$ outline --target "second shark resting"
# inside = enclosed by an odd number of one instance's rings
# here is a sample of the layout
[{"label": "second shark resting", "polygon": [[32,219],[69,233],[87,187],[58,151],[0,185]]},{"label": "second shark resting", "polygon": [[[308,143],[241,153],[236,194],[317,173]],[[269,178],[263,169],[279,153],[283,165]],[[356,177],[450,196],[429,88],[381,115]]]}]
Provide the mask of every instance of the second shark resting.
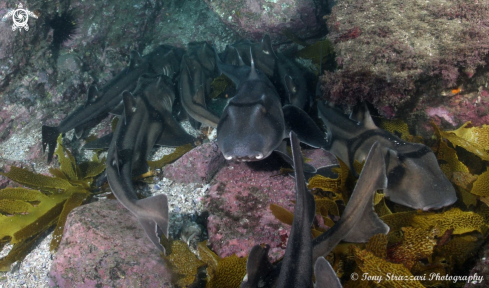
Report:
[{"label": "second shark resting", "polygon": [[[328,254],[340,241],[365,242],[375,234],[388,232],[388,228],[373,211],[373,192],[381,188],[391,201],[416,209],[431,210],[453,204],[456,200],[455,190],[440,169],[432,151],[424,145],[406,142],[374,125],[367,107],[361,104],[349,118],[339,110],[321,102],[318,103],[318,112],[327,130],[326,136],[305,111],[311,101],[305,79],[298,67],[284,56],[273,51],[269,37],[265,36],[260,43],[241,41],[227,47],[220,57],[208,43],[191,43],[186,54],[180,49],[163,45],[142,58],[135,52],[131,53],[131,64],[99,91],[93,86],[89,87],[87,103],[78,108],[56,127],[42,126],[43,148],[49,147],[47,161],[51,161],[57,136],[72,129],[80,136],[84,130],[110,112],[119,116],[119,121],[114,132],[86,145],[86,149],[108,149],[107,178],[114,195],[127,209],[135,215],[149,238],[160,251],[165,252],[160,239],[168,236],[168,200],[165,194],[139,200],[130,178],[147,171],[146,158],[154,146],[178,146],[194,142],[195,138],[187,134],[175,118],[183,118],[187,115],[193,127],[200,127],[200,123],[217,128],[217,143],[225,158],[234,161],[260,161],[275,151],[294,167],[296,183],[296,203],[293,225],[283,261],[274,266],[267,259],[267,247],[256,246],[251,250],[242,287],[287,287],[312,287],[313,263],[316,271],[316,287],[342,287],[330,265],[322,256]],[[315,211],[313,196],[307,191],[304,173],[316,173],[316,168],[302,162],[299,141],[313,147],[328,150],[348,165],[354,174],[353,161],[366,162],[341,219],[330,229],[312,241],[310,230]],[[207,109],[211,81],[221,73],[230,78],[236,86],[236,94],[230,99],[219,118]],[[291,138],[292,156],[287,150],[285,138]],[[174,81],[180,67],[177,96]]]}]

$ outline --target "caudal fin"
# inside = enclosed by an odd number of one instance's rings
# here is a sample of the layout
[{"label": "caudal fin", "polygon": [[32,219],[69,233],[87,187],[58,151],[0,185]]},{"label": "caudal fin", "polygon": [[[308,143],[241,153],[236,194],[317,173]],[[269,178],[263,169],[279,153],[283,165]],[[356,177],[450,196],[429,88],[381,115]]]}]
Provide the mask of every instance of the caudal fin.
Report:
[{"label": "caudal fin", "polygon": [[42,128],[42,145],[43,153],[45,152],[46,148],[46,146],[50,146],[48,148],[48,157],[47,161],[49,164],[52,160],[54,152],[56,147],[57,141],[57,139],[60,133],[57,127],[52,127],[43,125]]},{"label": "caudal fin", "polygon": [[165,194],[158,195],[139,200],[135,204],[140,208],[138,211],[134,211],[140,223],[144,229],[148,237],[161,252],[165,253],[165,249],[161,242],[161,237],[165,241],[168,237],[169,221],[168,204],[168,200]]}]

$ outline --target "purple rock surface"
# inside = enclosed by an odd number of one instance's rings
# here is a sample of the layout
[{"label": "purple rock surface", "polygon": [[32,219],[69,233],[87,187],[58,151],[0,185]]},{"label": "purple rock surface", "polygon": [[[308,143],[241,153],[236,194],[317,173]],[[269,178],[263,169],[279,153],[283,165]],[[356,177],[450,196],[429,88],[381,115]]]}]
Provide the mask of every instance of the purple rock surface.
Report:
[{"label": "purple rock surface", "polygon": [[224,23],[237,32],[241,37],[258,41],[266,34],[270,34],[273,39],[278,39],[282,40],[285,38],[281,33],[286,29],[293,33],[302,37],[308,37],[317,33],[321,26],[318,15],[318,4],[311,0],[235,0],[231,1],[225,0],[204,0],[209,6],[221,19]]},{"label": "purple rock surface", "polygon": [[293,205],[291,201],[295,200],[294,179],[287,175],[278,175],[278,171],[258,171],[251,168],[245,163],[235,163],[229,162],[227,167],[222,168],[213,181],[205,204],[210,214],[208,219],[209,243],[217,254],[221,257],[231,256],[234,252],[239,257],[245,257],[254,245],[266,243],[271,246],[269,256],[273,261],[283,256],[290,226],[283,224],[274,217],[269,208],[271,202],[293,211]]},{"label": "purple rock surface", "polygon": [[483,288],[488,287],[489,275],[489,244],[485,244],[480,250],[478,259],[476,265],[472,269],[469,276],[473,277],[473,280],[463,286],[466,288]]},{"label": "purple rock surface", "polygon": [[75,209],[69,215],[61,243],[57,252],[49,274],[51,287],[149,287],[170,287],[170,272],[165,265],[159,251],[147,237],[134,216],[115,200],[105,200],[85,205]]},{"label": "purple rock surface", "polygon": [[338,161],[337,161],[335,156],[329,152],[322,149],[309,149],[307,150],[302,150],[303,156],[306,163],[318,168],[331,165],[334,164],[338,164]]},{"label": "purple rock surface", "polygon": [[328,38],[333,41],[339,67],[336,72],[326,72],[322,79],[322,88],[325,93],[324,97],[330,101],[352,105],[361,100],[366,100],[374,104],[382,114],[388,117],[399,115],[408,117],[416,108],[433,107],[446,104],[453,95],[451,90],[461,87],[468,92],[480,91],[487,81],[487,68],[481,68],[488,63],[489,39],[489,6],[488,2],[457,0],[448,2],[437,0],[422,3],[414,0],[375,1],[362,1],[340,0],[334,7],[327,21],[330,32]]},{"label": "purple rock surface", "polygon": [[225,163],[225,159],[219,149],[216,142],[210,142],[199,146],[187,153],[175,162],[165,167],[163,174],[167,178],[182,183],[209,183],[213,177]]}]

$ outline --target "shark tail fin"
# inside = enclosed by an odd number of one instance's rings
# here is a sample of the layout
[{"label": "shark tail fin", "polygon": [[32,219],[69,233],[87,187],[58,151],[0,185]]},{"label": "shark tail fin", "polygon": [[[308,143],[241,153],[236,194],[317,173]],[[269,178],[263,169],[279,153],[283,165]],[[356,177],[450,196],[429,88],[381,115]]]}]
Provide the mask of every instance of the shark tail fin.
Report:
[{"label": "shark tail fin", "polygon": [[162,240],[166,242],[168,238],[169,220],[168,198],[165,194],[158,195],[139,200],[135,204],[140,207],[139,211],[145,211],[142,213],[135,214],[139,222],[144,229],[147,235],[154,244],[161,252],[165,253],[165,247],[161,244]]},{"label": "shark tail fin", "polygon": [[48,157],[47,161],[49,164],[52,160],[54,152],[56,147],[57,141],[57,139],[60,133],[58,127],[54,127],[42,125],[42,145],[43,153],[45,152],[47,145],[48,147]]},{"label": "shark tail fin", "polygon": [[342,288],[341,283],[334,270],[328,261],[323,257],[319,257],[316,262],[314,266],[314,272],[316,280],[314,288]]}]

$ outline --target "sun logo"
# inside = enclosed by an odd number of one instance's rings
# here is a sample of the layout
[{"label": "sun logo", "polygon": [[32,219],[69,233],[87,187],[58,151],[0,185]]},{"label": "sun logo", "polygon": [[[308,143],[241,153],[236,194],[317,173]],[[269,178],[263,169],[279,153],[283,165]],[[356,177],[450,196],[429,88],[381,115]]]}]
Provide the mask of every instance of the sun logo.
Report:
[{"label": "sun logo", "polygon": [[23,9],[23,5],[20,3],[17,8],[16,10],[12,10],[2,17],[2,20],[6,20],[8,17],[12,16],[13,23],[12,27],[12,31],[16,31],[18,28],[20,32],[21,31],[23,27],[25,31],[29,31],[28,20],[29,16],[33,17],[37,19],[39,17],[32,12],[26,9]]}]

